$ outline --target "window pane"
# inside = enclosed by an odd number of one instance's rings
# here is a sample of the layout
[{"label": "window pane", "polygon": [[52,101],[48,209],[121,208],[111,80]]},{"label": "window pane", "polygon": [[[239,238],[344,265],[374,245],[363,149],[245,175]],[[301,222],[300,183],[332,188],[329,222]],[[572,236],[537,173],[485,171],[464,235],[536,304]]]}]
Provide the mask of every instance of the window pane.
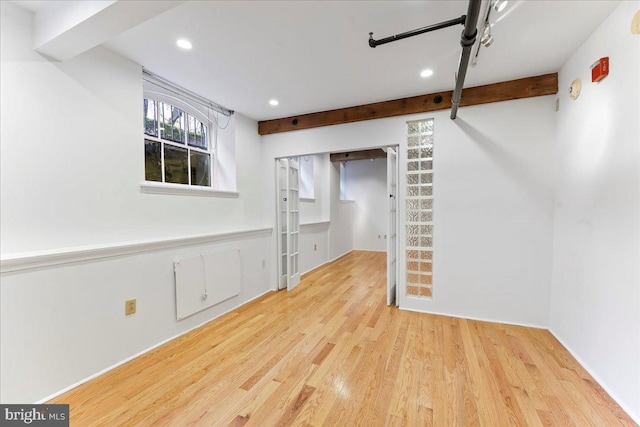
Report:
[{"label": "window pane", "polygon": [[185,135],[184,112],[178,108],[168,104],[160,103],[161,107],[159,112],[160,114],[160,126],[161,138],[176,142],[185,143]]},{"label": "window pane", "polygon": [[151,136],[158,136],[157,131],[157,102],[152,100],[145,99],[143,100],[144,122],[144,133]]},{"label": "window pane", "polygon": [[208,149],[207,136],[207,127],[201,122],[192,116],[188,116],[188,121],[189,125],[188,130],[188,144],[205,150]]},{"label": "window pane", "polygon": [[189,184],[188,167],[188,151],[189,150],[165,144],[164,151],[165,173],[165,182],[171,183]]},{"label": "window pane", "polygon": [[191,185],[210,186],[210,155],[208,154],[191,151],[190,155],[191,157]]},{"label": "window pane", "polygon": [[158,142],[147,140],[145,138],[145,179],[148,181],[156,181],[161,182],[162,180],[161,150],[160,143]]}]

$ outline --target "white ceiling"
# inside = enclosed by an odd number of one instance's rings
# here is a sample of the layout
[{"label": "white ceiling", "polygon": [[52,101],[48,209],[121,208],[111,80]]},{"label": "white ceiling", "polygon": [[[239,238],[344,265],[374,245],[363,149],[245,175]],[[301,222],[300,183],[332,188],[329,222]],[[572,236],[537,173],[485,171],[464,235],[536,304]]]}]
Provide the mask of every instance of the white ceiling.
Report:
[{"label": "white ceiling", "polygon": [[[461,25],[373,48],[368,47],[368,34],[371,30],[377,39],[461,16],[467,12],[467,0],[452,1],[189,1],[118,36],[106,43],[107,47],[144,66],[155,73],[254,119],[260,120],[357,105],[452,89],[459,60]],[[474,86],[558,71],[564,63],[620,2],[616,1],[570,1],[512,0],[501,14],[492,13],[494,43],[488,48],[482,48],[477,66],[468,70],[465,87]],[[188,38],[194,46],[191,51],[180,50],[175,43],[178,38]],[[419,71],[431,67],[436,73],[429,79],[419,78]],[[276,97],[281,104],[272,108],[267,101]]]}]

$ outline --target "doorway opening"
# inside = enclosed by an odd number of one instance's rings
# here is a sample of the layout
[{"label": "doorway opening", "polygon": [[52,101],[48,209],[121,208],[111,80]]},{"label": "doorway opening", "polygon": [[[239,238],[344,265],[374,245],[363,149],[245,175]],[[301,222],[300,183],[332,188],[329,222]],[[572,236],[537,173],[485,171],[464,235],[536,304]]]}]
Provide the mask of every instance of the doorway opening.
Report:
[{"label": "doorway opening", "polygon": [[[387,305],[398,304],[398,196],[398,146],[390,146],[367,150],[333,153],[321,153],[275,159],[276,177],[277,282],[278,288],[292,290],[300,283],[300,276],[340,257],[353,250],[372,250],[387,253]],[[301,191],[305,187],[310,197],[302,197]],[[311,164],[311,172],[302,170]],[[358,174],[357,171],[366,171],[368,167],[372,171]],[[357,194],[350,194],[348,188],[352,189]]]}]

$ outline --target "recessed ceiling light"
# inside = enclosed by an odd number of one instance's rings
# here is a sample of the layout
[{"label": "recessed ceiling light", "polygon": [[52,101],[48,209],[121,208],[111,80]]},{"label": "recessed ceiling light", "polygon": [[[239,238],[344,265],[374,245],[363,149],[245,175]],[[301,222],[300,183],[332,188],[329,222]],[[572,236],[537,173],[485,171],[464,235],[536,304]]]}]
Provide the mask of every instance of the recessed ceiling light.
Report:
[{"label": "recessed ceiling light", "polygon": [[178,39],[176,43],[178,47],[188,50],[192,48],[192,43],[185,39]]},{"label": "recessed ceiling light", "polygon": [[275,106],[279,105],[279,101],[276,99],[272,99],[268,101],[271,106]]},{"label": "recessed ceiling light", "polygon": [[434,74],[433,70],[429,69],[424,69],[426,70],[421,71],[420,75],[422,78],[426,78],[431,76]]}]

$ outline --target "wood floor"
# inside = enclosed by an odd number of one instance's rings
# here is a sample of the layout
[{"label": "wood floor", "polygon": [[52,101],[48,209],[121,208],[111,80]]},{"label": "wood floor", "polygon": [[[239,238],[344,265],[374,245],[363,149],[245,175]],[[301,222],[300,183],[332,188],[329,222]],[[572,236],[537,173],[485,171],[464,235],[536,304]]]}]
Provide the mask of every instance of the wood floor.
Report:
[{"label": "wood floor", "polygon": [[305,276],[298,288],[291,292],[273,292],[55,399],[52,403],[70,403],[71,426],[191,426],[321,426],[535,426],[636,426],[548,331],[402,311],[385,306],[385,253],[354,252]]}]

